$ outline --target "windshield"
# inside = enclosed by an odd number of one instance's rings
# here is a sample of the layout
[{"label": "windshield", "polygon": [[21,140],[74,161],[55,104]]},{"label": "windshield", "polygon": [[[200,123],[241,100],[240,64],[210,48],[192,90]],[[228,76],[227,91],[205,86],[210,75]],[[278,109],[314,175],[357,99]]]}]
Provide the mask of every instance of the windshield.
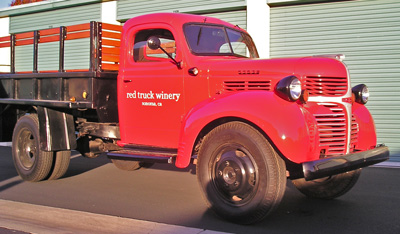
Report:
[{"label": "windshield", "polygon": [[237,30],[223,26],[218,25],[196,24],[188,24],[184,26],[184,31],[186,39],[192,52],[192,53],[200,55],[223,55],[221,56],[232,55],[242,57],[258,58],[258,54],[254,44],[250,36],[247,34]]}]

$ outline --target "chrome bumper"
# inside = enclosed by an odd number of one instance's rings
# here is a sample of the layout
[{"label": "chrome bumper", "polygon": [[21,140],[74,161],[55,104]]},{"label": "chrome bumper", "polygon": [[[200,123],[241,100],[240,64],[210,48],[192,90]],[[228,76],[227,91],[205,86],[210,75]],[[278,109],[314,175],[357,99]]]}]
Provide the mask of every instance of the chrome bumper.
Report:
[{"label": "chrome bumper", "polygon": [[389,150],[387,146],[381,145],[371,150],[349,154],[348,155],[326,158],[314,161],[306,162],[302,164],[303,168],[304,176],[306,180],[312,180],[332,175],[338,174],[357,169],[378,163],[389,159]]}]

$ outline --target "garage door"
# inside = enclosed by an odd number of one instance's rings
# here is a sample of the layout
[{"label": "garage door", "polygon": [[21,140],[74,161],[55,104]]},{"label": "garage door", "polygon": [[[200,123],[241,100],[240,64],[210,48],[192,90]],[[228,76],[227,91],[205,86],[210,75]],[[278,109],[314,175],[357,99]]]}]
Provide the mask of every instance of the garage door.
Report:
[{"label": "garage door", "polygon": [[[65,26],[78,24],[101,20],[101,4],[91,4],[80,6],[60,9],[23,15],[10,17],[10,33],[17,33],[41,29],[54,28],[61,26]],[[88,38],[83,39],[71,40],[65,42],[65,69],[88,69],[89,67],[90,43]],[[39,44],[38,70],[58,70],[58,58],[59,42],[51,42],[47,43]],[[15,61],[16,71],[33,71],[33,45],[27,45],[25,46],[16,46],[16,59]]]},{"label": "garage door", "polygon": [[287,6],[271,6],[271,57],[296,56],[302,56],[322,54],[342,53],[346,55],[345,62],[349,69],[353,86],[359,83],[364,83],[369,86],[371,95],[367,106],[375,119],[378,137],[378,143],[386,143],[391,151],[391,161],[400,161],[400,37],[400,1],[378,0],[361,0],[357,1],[344,1],[329,3],[311,4]]}]

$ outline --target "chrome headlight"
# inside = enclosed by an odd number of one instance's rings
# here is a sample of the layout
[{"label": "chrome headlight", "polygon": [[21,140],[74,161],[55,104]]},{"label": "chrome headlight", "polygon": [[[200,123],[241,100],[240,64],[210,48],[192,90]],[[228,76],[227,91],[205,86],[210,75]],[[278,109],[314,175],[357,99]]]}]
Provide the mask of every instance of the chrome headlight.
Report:
[{"label": "chrome headlight", "polygon": [[279,81],[276,88],[277,94],[282,98],[286,100],[293,101],[297,101],[300,97],[302,93],[301,84],[300,80],[297,77],[293,76],[288,76]]},{"label": "chrome headlight", "polygon": [[354,94],[355,100],[358,103],[362,104],[366,104],[368,101],[369,95],[369,91],[368,87],[364,84],[360,84],[352,88],[352,93]]}]

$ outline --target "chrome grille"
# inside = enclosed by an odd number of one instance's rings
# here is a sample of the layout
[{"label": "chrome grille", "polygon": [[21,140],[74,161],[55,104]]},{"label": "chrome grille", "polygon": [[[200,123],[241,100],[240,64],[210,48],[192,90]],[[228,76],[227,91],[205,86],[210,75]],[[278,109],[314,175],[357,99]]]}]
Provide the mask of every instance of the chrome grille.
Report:
[{"label": "chrome grille", "polygon": [[310,96],[342,96],[346,94],[348,87],[347,78],[345,77],[325,77],[311,76],[307,76],[305,79],[305,87],[309,92]]},{"label": "chrome grille", "polygon": [[271,82],[269,81],[224,81],[224,90],[227,91],[246,91],[255,90],[270,91],[271,89]]},{"label": "chrome grille", "polygon": [[319,138],[319,146],[321,150],[321,157],[343,155],[346,153],[347,126],[346,116],[344,108],[336,104],[322,104],[329,109],[329,112],[318,114],[313,114],[317,122]]}]

